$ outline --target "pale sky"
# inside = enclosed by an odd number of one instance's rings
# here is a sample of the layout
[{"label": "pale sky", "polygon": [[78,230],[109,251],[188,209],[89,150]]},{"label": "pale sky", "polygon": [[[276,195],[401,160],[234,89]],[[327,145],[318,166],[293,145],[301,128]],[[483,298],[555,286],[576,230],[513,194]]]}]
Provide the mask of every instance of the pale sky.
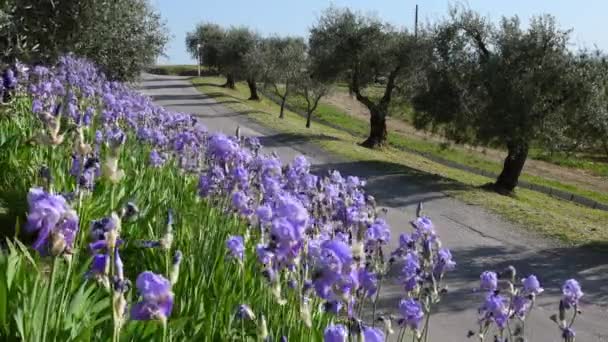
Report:
[{"label": "pale sky", "polygon": [[[419,4],[419,22],[435,21],[447,15],[449,5],[458,2],[445,0],[336,0],[332,1],[326,0],[218,0],[151,0],[167,22],[172,36],[165,52],[169,56],[158,61],[162,64],[189,64],[194,63],[185,51],[185,34],[202,21],[214,22],[223,26],[237,25],[246,25],[264,35],[274,34],[307,36],[309,28],[314,24],[323,10],[333,4],[339,7],[348,7],[366,13],[374,14],[396,26],[413,28],[415,3]],[[502,16],[519,15],[524,25],[531,16],[546,13],[554,15],[562,28],[573,29],[572,42],[577,46],[592,48],[596,46],[606,51],[608,50],[608,0],[469,0],[460,2],[496,21]]]}]

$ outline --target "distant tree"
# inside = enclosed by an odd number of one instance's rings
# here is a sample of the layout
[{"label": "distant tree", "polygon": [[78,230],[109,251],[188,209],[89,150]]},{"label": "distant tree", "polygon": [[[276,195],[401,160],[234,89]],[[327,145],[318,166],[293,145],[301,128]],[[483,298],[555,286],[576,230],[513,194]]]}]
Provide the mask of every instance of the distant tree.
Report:
[{"label": "distant tree", "polygon": [[52,63],[62,54],[73,53],[90,59],[97,63],[111,79],[128,80],[137,77],[142,69],[154,63],[156,59],[163,51],[168,38],[166,27],[158,13],[153,9],[148,0],[124,0],[118,1],[96,0],[85,1],[71,0],[39,1],[35,0],[6,0],[0,3],[0,51],[3,60],[10,63],[17,59],[30,63]]},{"label": "distant tree", "polygon": [[[329,8],[310,31],[309,52],[313,62],[312,71],[315,77],[327,79],[345,79],[348,83],[349,91],[357,97],[355,98],[370,110],[370,136],[361,144],[369,148],[384,144],[387,138],[386,119],[393,94],[398,83],[415,71],[416,42],[413,36],[405,32],[401,32],[373,17],[366,17],[346,9]],[[383,77],[387,78],[380,95],[368,92],[367,88],[375,84],[375,80]]]},{"label": "distant tree", "polygon": [[256,47],[259,37],[256,33],[245,27],[232,27],[226,31],[225,36],[220,45],[219,54],[219,60],[220,70],[226,75],[227,79],[226,87],[235,88],[235,81],[244,78],[250,88],[250,100],[258,100],[257,88],[255,76],[252,68],[248,68],[245,57],[249,53]]},{"label": "distant tree", "polygon": [[202,23],[197,25],[194,31],[186,33],[186,46],[187,50],[193,59],[199,59],[198,43],[201,47],[201,59],[197,62],[211,69],[219,70],[220,65],[219,54],[220,47],[226,33],[222,27],[216,24],[210,23]]},{"label": "distant tree", "polygon": [[330,85],[325,81],[314,76],[307,72],[302,72],[299,77],[295,81],[294,87],[297,93],[303,97],[306,103],[306,128],[310,128],[312,114],[315,112],[322,97],[326,96],[330,89]]},{"label": "distant tree", "polygon": [[306,66],[306,44],[302,38],[286,37],[272,37],[264,40],[262,45],[261,61],[264,66],[260,68],[262,71],[262,80],[267,86],[271,86],[275,95],[281,99],[279,118],[284,118],[284,109],[287,98],[295,88],[295,84],[301,76],[303,70]]},{"label": "distant tree", "polygon": [[567,136],[577,149],[600,150],[608,157],[608,59],[600,50],[592,52],[584,51],[577,56],[572,76],[576,85],[577,97],[578,101],[563,114],[566,118],[564,134],[558,137]]},{"label": "distant tree", "polygon": [[431,127],[442,130],[447,137],[458,142],[470,142],[505,146],[508,151],[502,171],[494,185],[496,190],[502,193],[513,191],[517,184],[532,142],[538,137],[544,123],[558,118],[581,97],[572,78],[573,59],[568,50],[569,32],[558,29],[553,17],[543,16],[531,19],[529,29],[523,30],[517,17],[505,18],[496,26],[472,11],[452,8],[449,19],[433,27],[433,49],[426,59],[425,72],[413,99],[415,111],[415,124],[418,128]]}]

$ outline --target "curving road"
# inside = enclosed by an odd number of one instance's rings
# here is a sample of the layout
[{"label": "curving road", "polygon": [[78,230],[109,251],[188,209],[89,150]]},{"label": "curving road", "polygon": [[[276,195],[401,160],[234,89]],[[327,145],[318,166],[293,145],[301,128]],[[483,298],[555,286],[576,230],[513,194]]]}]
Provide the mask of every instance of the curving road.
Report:
[{"label": "curving road", "polygon": [[[468,341],[466,334],[469,329],[476,329],[477,308],[482,300],[481,294],[472,291],[478,284],[479,274],[486,269],[501,270],[508,265],[514,265],[522,276],[535,272],[547,291],[539,297],[537,305],[526,323],[528,341],[535,342],[561,341],[558,330],[548,317],[556,312],[560,294],[559,288],[564,280],[574,278],[579,280],[585,293],[582,309],[583,313],[576,321],[577,342],[608,342],[608,255],[577,248],[564,247],[536,235],[528,229],[510,223],[493,214],[450,197],[443,192],[448,185],[441,184],[428,175],[409,169],[390,170],[390,164],[382,163],[346,161],[325,152],[308,142],[307,137],[274,132],[256,123],[247,117],[247,112],[234,112],[223,104],[232,100],[216,101],[213,97],[201,93],[192,87],[187,77],[163,76],[144,74],[140,86],[141,91],[157,103],[171,110],[195,114],[212,131],[221,131],[233,135],[237,126],[241,126],[241,135],[258,136],[268,151],[276,151],[286,162],[301,154],[307,155],[317,172],[337,168],[342,174],[360,176],[368,181],[367,189],[377,200],[380,206],[387,209],[387,219],[393,230],[393,248],[400,233],[409,230],[409,221],[414,217],[417,203],[423,201],[425,214],[431,217],[445,246],[450,248],[457,263],[457,269],[447,275],[449,292],[432,317],[431,323],[430,340],[439,342]],[[382,286],[379,307],[385,311],[394,311],[401,294],[400,286],[386,281]]]}]

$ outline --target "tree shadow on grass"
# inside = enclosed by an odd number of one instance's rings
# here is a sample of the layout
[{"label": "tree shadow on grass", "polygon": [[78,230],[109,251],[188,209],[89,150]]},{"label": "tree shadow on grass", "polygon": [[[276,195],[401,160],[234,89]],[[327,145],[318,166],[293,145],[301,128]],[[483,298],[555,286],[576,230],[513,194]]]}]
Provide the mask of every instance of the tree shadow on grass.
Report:
[{"label": "tree shadow on grass", "polygon": [[193,82],[194,87],[201,86],[215,87],[219,88],[230,89],[226,87],[225,88],[223,84],[206,82],[199,82],[195,81],[197,82]]}]

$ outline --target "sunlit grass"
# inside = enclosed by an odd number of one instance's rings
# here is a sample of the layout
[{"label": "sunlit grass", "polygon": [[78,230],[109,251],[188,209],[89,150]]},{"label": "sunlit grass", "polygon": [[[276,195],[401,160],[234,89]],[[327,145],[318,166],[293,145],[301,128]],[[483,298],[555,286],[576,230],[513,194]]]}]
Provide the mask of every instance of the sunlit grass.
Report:
[{"label": "sunlit grass", "polygon": [[[310,134],[311,142],[321,146],[327,151],[352,160],[378,161],[402,165],[404,170],[409,168],[442,177],[444,182],[454,182],[465,186],[457,190],[444,190],[449,194],[466,202],[484,207],[514,222],[552,238],[556,238],[566,243],[579,244],[608,241],[608,213],[584,207],[529,190],[519,189],[514,197],[508,197],[480,189],[479,186],[492,181],[491,179],[441,165],[419,155],[405,152],[389,147],[379,150],[371,150],[360,147],[357,143],[361,141],[360,136],[356,136],[320,123],[313,123],[310,129],[305,129],[303,117],[286,110],[284,120],[278,120],[279,107],[273,102],[265,98],[258,102],[248,101],[248,88],[243,84],[237,84],[237,90],[232,90],[215,86],[224,83],[221,77],[206,77],[192,80],[202,92],[213,94],[220,101],[223,96],[241,100],[237,103],[225,104],[236,111],[251,109],[258,110],[247,115],[260,123],[277,131],[289,133]],[[323,135],[336,138],[334,139],[322,139]],[[347,121],[339,121],[341,125]]]}]

